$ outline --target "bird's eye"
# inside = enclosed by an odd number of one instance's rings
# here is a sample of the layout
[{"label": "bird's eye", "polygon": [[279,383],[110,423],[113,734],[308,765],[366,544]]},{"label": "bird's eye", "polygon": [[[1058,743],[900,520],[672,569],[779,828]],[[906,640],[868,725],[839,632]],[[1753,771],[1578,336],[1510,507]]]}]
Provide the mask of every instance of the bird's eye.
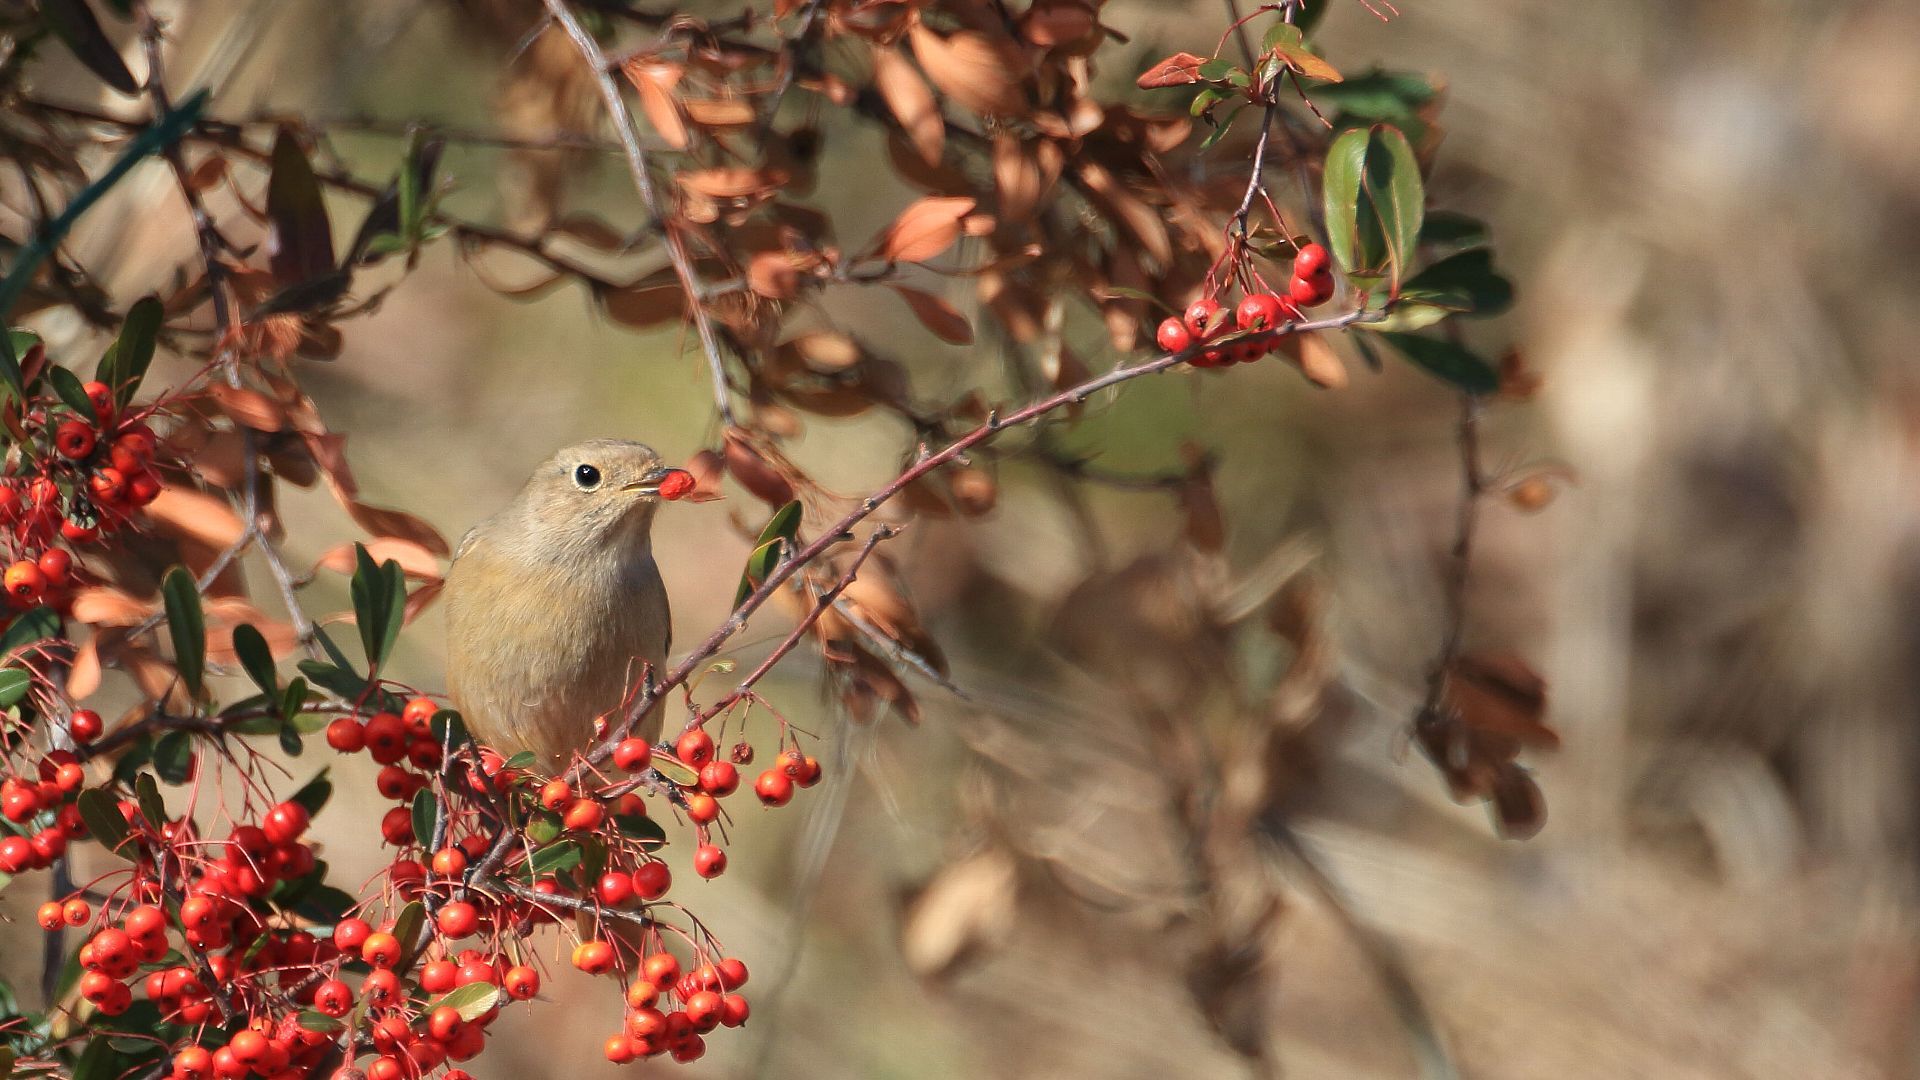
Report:
[{"label": "bird's eye", "polygon": [[602,478],[599,470],[591,464],[579,464],[574,471],[573,476],[578,487],[585,490],[592,490],[600,484]]}]

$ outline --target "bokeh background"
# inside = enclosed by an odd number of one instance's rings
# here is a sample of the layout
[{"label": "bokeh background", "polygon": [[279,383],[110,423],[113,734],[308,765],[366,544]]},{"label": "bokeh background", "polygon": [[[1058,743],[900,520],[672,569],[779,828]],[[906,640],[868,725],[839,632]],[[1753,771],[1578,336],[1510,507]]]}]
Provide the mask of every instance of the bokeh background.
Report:
[{"label": "bokeh background", "polygon": [[[1438,74],[1448,87],[1435,200],[1488,219],[1521,301],[1484,341],[1518,346],[1546,380],[1534,404],[1496,408],[1485,428],[1490,468],[1564,467],[1574,479],[1538,514],[1489,502],[1471,594],[1470,645],[1521,653],[1547,677],[1561,752],[1532,760],[1550,809],[1545,831],[1524,844],[1498,840],[1480,808],[1455,806],[1405,734],[1442,628],[1440,576],[1458,490],[1450,397],[1403,366],[1328,395],[1277,366],[1137,383],[1067,438],[1115,469],[1169,469],[1189,440],[1217,453],[1228,544],[1219,564],[1176,560],[1181,514],[1165,494],[1093,490],[1076,504],[1039,471],[1005,462],[998,508],[983,519],[920,524],[896,548],[901,573],[969,698],[919,684],[923,723],[850,727],[819,691],[819,669],[796,655],[770,689],[786,712],[821,737],[832,780],[777,816],[749,810],[727,878],[681,887],[755,973],[754,1021],[695,1066],[629,1066],[706,1077],[1211,1077],[1259,1074],[1234,1047],[1256,1042],[1289,1077],[1905,1077],[1919,1072],[1920,906],[1914,889],[1920,649],[1920,314],[1920,9],[1903,0],[1406,1],[1390,23],[1342,0],[1317,38],[1344,69],[1377,64]],[[340,359],[303,370],[372,501],[414,509],[453,536],[508,498],[529,467],[563,442],[602,433],[644,438],[679,459],[713,438],[704,369],[675,332],[638,334],[609,323],[570,285],[528,302],[503,299],[441,250],[348,330]],[[220,113],[429,120],[487,130],[579,120],[524,86],[509,53],[530,12],[512,5],[376,0],[206,0],[176,9],[176,84],[220,76]],[[1220,690],[1253,687],[1285,754],[1224,771],[1284,771],[1284,852],[1267,852],[1279,909],[1249,917],[1182,892],[1194,839],[1172,820],[1135,691],[1162,675],[1178,722],[1228,724]],[[655,532],[684,644],[725,614],[758,507],[738,497],[665,512]],[[555,977],[550,997],[479,1063],[481,1077],[612,1075],[597,1049],[619,1014],[604,986]],[[88,229],[125,297],[150,289],[191,247],[168,177],[156,167]],[[791,453],[830,486],[857,493],[890,477],[906,434],[889,420],[811,421]],[[845,131],[812,196],[853,240],[881,225],[912,195],[875,166],[882,144]],[[1220,4],[1112,0],[1105,19],[1134,38],[1105,61],[1110,80],[1175,47],[1208,53],[1225,18]],[[1270,708],[1272,682],[1304,649],[1299,638],[1225,631],[1210,621],[1225,602],[1276,588],[1316,626],[1308,703]],[[454,148],[450,205],[471,217],[514,223],[542,174],[494,150]],[[562,202],[629,227],[638,219],[617,158],[569,158]],[[915,387],[945,395],[998,378],[988,348],[912,350]],[[360,802],[338,798],[317,824],[344,881],[374,873]],[[296,562],[353,533],[323,495],[288,506]],[[0,969],[32,982],[35,901],[5,896]],[[392,136],[343,129],[331,148],[365,175],[385,176],[401,151]],[[401,674],[438,686],[440,623],[431,615],[403,640]],[[842,303],[835,316],[868,337],[908,331],[898,312]],[[732,653],[750,662],[779,638],[772,619]]]}]

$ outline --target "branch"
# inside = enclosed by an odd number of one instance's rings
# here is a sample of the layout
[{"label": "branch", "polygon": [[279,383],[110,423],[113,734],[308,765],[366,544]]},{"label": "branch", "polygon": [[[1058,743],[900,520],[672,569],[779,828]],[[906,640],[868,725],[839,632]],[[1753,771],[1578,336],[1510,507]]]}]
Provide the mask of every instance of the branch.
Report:
[{"label": "branch", "polygon": [[814,607],[774,650],[727,695],[701,712],[687,724],[688,729],[700,727],[713,717],[730,708],[751,693],[753,687],[783,658],[791,652],[852,582],[865,562],[879,544],[899,534],[901,527],[883,524],[871,533],[850,564],[831,587],[817,598]]},{"label": "branch", "polygon": [[1460,653],[1463,642],[1466,617],[1466,593],[1470,580],[1480,498],[1488,487],[1481,469],[1478,434],[1480,401],[1472,394],[1461,394],[1461,414],[1457,426],[1457,441],[1461,467],[1461,493],[1456,515],[1456,532],[1451,554],[1452,560],[1445,582],[1446,621],[1441,648],[1428,673],[1427,695],[1419,714],[1420,720],[1437,715],[1445,687],[1446,673]]},{"label": "branch", "polygon": [[708,365],[716,408],[723,426],[735,427],[725,366],[717,338],[704,304],[703,290],[673,221],[663,214],[660,200],[649,171],[646,149],[640,143],[632,118],[603,51],[563,0],[544,0],[553,18],[563,27],[594,74],[598,89],[623,147],[634,187],[660,234],[673,269],[680,282]]},{"label": "branch", "polygon": [[[852,530],[915,481],[955,459],[1004,430],[1031,423],[1059,409],[1081,403],[1102,390],[1185,364],[1208,348],[1217,347],[1217,341],[1198,343],[1183,351],[1116,368],[1003,415],[991,415],[985,423],[963,435],[938,452],[923,451],[915,463],[820,533],[818,538],[778,565],[735,611],[661,681],[647,685],[630,706],[622,723],[615,725],[575,770],[576,776],[610,758],[614,746],[630,732],[639,719],[673,689],[684,684],[698,668],[718,652],[793,575],[849,536]],[[1385,313],[1359,309],[1337,316],[1313,320],[1284,322],[1273,329],[1245,336],[1244,340],[1273,341],[1295,334],[1342,328],[1383,318]]]}]

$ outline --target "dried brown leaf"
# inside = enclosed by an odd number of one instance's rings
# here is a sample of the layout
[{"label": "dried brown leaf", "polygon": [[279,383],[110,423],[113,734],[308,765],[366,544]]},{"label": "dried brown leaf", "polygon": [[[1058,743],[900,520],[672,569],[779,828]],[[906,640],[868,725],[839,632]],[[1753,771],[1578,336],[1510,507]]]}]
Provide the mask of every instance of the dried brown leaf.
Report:
[{"label": "dried brown leaf", "polygon": [[245,533],[245,525],[225,500],[199,491],[167,484],[163,486],[158,496],[145,510],[160,532],[177,538],[194,539],[212,549],[222,549],[237,544]]},{"label": "dried brown leaf", "polygon": [[902,285],[894,284],[889,286],[904,299],[917,319],[941,340],[957,345],[968,345],[974,342],[973,329],[967,319],[945,300],[928,292]]},{"label": "dried brown leaf", "polygon": [[901,955],[910,970],[919,978],[935,980],[952,976],[968,961],[1002,946],[1013,928],[1017,909],[1018,885],[1017,866],[1012,857],[1000,849],[990,849],[945,866],[910,899],[901,921]]},{"label": "dried brown leaf", "polygon": [[[374,540],[364,545],[377,564],[391,559],[398,563],[405,573],[416,578],[435,579],[443,576],[438,558],[424,546],[402,539],[387,537]],[[332,548],[322,554],[314,566],[315,572],[323,568],[344,575],[350,575],[355,572],[356,562],[353,544],[343,544]]]},{"label": "dried brown leaf", "polygon": [[1194,84],[1202,81],[1198,70],[1207,60],[1191,53],[1179,52],[1163,59],[1138,77],[1135,84],[1142,89],[1162,88]]},{"label": "dried brown leaf", "polygon": [[978,114],[1020,116],[1028,111],[1028,102],[1022,87],[1029,67],[1017,44],[1007,37],[966,29],[944,37],[917,23],[908,33],[914,54],[930,82],[947,98]]},{"label": "dried brown leaf", "polygon": [[928,196],[917,201],[905,209],[876,241],[874,247],[875,255],[890,261],[923,262],[940,254],[957,241],[961,234],[961,220],[974,209],[976,202],[970,197]]},{"label": "dried brown leaf", "polygon": [[933,94],[920,74],[896,47],[876,45],[873,54],[875,86],[921,159],[929,165],[939,165],[944,152],[945,123]]},{"label": "dried brown leaf", "polygon": [[236,423],[266,433],[277,432],[287,427],[287,413],[283,406],[265,394],[248,388],[231,386],[224,383],[214,383],[206,391],[223,413]]},{"label": "dried brown leaf", "polygon": [[81,590],[72,597],[71,616],[79,622],[97,626],[131,626],[139,624],[154,614],[158,609],[154,604],[141,600],[122,590],[107,586],[96,586]]},{"label": "dried brown leaf", "polygon": [[756,118],[752,103],[744,98],[728,98],[704,99],[688,98],[681,102],[688,118],[698,125],[716,128],[731,128],[751,125]]},{"label": "dried brown leaf", "polygon": [[643,112],[660,138],[674,149],[685,149],[689,143],[686,125],[672,91],[680,80],[683,70],[680,66],[637,56],[623,65],[622,71],[635,89]]}]

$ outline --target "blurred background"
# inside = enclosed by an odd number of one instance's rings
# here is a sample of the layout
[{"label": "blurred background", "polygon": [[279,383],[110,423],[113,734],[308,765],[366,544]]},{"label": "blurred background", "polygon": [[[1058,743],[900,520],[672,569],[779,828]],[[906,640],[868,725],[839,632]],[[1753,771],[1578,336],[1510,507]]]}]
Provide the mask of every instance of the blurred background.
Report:
[{"label": "blurred background", "polygon": [[[1166,493],[1092,489],[1067,500],[1046,473],[1007,460],[991,515],[920,523],[893,547],[899,574],[967,698],[917,683],[921,721],[850,724],[820,691],[818,665],[796,653],[768,693],[820,742],[831,780],[779,815],[747,810],[728,877],[680,888],[754,973],[753,1021],[695,1065],[627,1068],[713,1077],[1901,1077],[1919,1074],[1920,907],[1914,890],[1920,650],[1920,369],[1914,364],[1920,201],[1920,8],[1904,1],[1406,0],[1390,23],[1339,2],[1316,39],[1347,70],[1379,65],[1436,74],[1448,89],[1434,201],[1487,219],[1521,301],[1484,339],[1517,346],[1545,379],[1534,403],[1495,407],[1483,428],[1489,470],[1563,467],[1573,479],[1537,514],[1488,500],[1469,599],[1468,646],[1524,655],[1547,679],[1559,753],[1529,758],[1549,806],[1546,828],[1526,843],[1498,840],[1482,808],[1457,806],[1406,736],[1443,628],[1441,582],[1459,486],[1450,394],[1403,364],[1321,393],[1281,365],[1139,382],[1063,438],[1116,471],[1178,470],[1183,443],[1214,451],[1227,543],[1218,560],[1180,555],[1181,510]],[[713,439],[704,367],[677,331],[636,333],[608,322],[574,285],[518,302],[485,287],[441,246],[301,378],[349,449],[367,499],[416,511],[452,537],[508,499],[530,467],[562,443],[592,435],[639,437],[679,460]],[[598,116],[597,105],[532,94],[509,58],[526,12],[508,5],[346,0],[207,0],[177,9],[176,85],[221,76],[217,114],[430,120],[482,130],[531,129]],[[542,193],[630,228],[638,221],[619,159],[584,151],[556,166],[455,146],[444,164],[462,215],[511,224]],[[726,502],[669,508],[655,530],[683,647],[725,615],[760,507],[738,493]],[[518,1032],[478,1061],[481,1077],[612,1075],[597,1048],[620,1014],[604,986],[555,977],[552,1006],[506,1020]],[[80,239],[112,253],[116,295],[145,292],[192,248],[168,175],[155,167]],[[896,421],[811,419],[789,452],[829,487],[856,494],[890,478],[909,435]],[[1103,17],[1134,42],[1102,56],[1110,81],[1173,49],[1212,52],[1223,5],[1113,0]],[[846,131],[812,193],[850,244],[884,224],[910,198]],[[1217,792],[1169,792],[1166,725],[1224,731]],[[980,351],[929,346],[901,359],[929,395],[993,384],[996,361]],[[286,507],[296,564],[354,533],[339,508],[321,494]],[[1258,829],[1198,836],[1182,806],[1251,789]],[[397,138],[342,128],[331,148],[365,175],[386,176],[402,152]],[[8,895],[0,968],[32,972],[32,897]],[[402,639],[402,676],[440,685],[438,613]],[[902,311],[844,304],[834,314],[869,339],[909,329]],[[348,884],[375,872],[379,853],[339,843],[325,853]],[[732,656],[755,661],[782,633],[776,619],[750,630]],[[345,838],[360,806],[338,798],[317,828]],[[344,606],[344,584],[323,577],[321,607]],[[1226,615],[1250,604],[1266,614],[1250,631]]]}]

